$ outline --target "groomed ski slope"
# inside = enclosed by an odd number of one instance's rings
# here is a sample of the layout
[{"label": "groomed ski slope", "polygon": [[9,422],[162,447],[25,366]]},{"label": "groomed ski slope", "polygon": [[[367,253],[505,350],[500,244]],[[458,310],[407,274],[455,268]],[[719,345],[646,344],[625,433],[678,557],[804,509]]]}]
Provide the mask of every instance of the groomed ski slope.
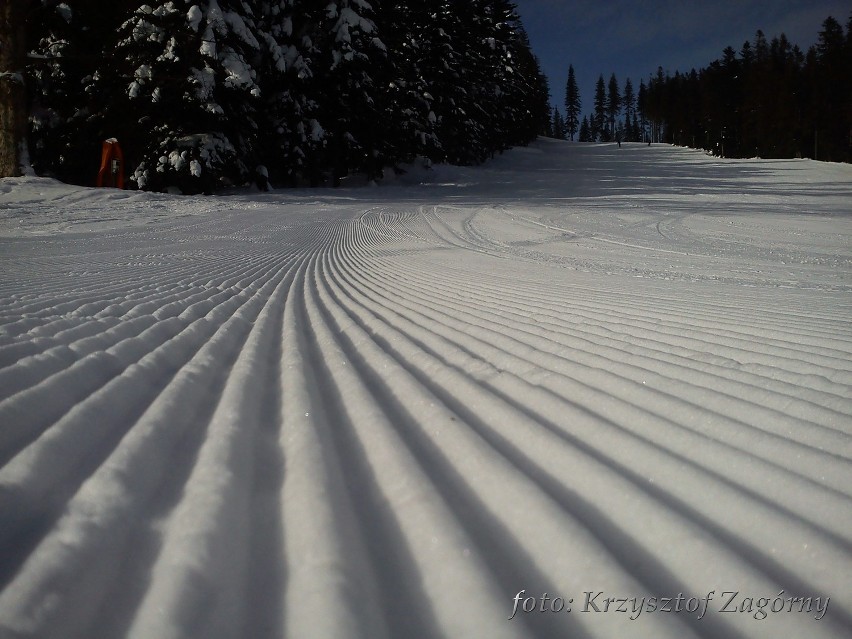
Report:
[{"label": "groomed ski slope", "polygon": [[437,167],[382,186],[197,198],[77,188],[38,178],[0,179],[0,638],[466,638],[541,637],[660,638],[849,637],[852,619],[852,166],[801,161],[726,160],[675,147],[582,145],[543,140],[476,168]]}]

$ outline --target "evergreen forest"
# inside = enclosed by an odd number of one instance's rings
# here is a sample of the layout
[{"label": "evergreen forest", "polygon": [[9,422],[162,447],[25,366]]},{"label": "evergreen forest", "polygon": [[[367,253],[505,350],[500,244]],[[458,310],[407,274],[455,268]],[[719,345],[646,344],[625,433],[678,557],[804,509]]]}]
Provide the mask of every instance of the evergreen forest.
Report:
[{"label": "evergreen forest", "polygon": [[123,149],[131,187],[197,193],[254,182],[261,174],[277,185],[336,185],[348,175],[358,174],[375,181],[413,161],[477,164],[508,148],[532,141],[550,119],[549,90],[512,1],[504,0],[424,0],[402,3],[380,0],[156,0],[83,0],[71,3],[48,0],[29,3],[27,13],[27,76],[30,161],[37,173],[84,185],[94,182],[102,140],[117,137]]},{"label": "evergreen forest", "polygon": [[819,160],[852,162],[852,16],[848,21],[845,32],[838,21],[829,16],[823,23],[816,44],[804,52],[782,34],[769,40],[761,30],[757,32],[753,41],[744,43],[738,53],[731,46],[724,50],[721,58],[697,72],[666,74],[659,70],[649,83],[645,108],[648,119],[655,123],[661,141],[707,149],[721,156],[779,158],[805,157]]},{"label": "evergreen forest", "polygon": [[824,19],[816,44],[804,52],[783,34],[769,39],[759,30],[752,41],[745,41],[738,53],[733,47],[726,47],[721,57],[698,71],[668,73],[661,67],[636,89],[629,78],[621,86],[613,72],[607,81],[600,75],[595,86],[591,112],[581,118],[578,129],[574,128],[581,103],[572,65],[569,69],[564,112],[554,109],[548,128],[549,135],[563,139],[573,139],[576,131],[581,142],[643,141],[668,143],[704,149],[714,154],[727,157],[803,158],[852,163],[852,19],[851,15],[845,29],[832,16]]}]

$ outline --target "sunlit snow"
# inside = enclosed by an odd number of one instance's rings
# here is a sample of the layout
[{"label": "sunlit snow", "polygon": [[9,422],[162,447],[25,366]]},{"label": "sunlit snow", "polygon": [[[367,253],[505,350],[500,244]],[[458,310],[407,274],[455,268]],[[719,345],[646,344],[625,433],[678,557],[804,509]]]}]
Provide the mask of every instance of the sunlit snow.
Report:
[{"label": "sunlit snow", "polygon": [[663,145],[581,145],[545,140],[501,155],[483,167],[418,169],[368,189],[353,179],[342,188],[196,197],[73,187],[36,177],[0,179],[0,637],[272,638],[723,637],[847,637],[852,617],[852,166],[800,160],[728,160]]}]

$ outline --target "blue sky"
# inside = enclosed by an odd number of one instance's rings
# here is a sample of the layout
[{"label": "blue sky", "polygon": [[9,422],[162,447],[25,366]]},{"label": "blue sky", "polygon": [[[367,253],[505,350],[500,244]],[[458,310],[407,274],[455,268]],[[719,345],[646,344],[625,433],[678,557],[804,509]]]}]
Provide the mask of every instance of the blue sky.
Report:
[{"label": "blue sky", "polygon": [[591,112],[594,84],[601,73],[606,81],[614,71],[621,87],[628,76],[636,87],[660,66],[672,72],[701,68],[720,57],[723,49],[729,45],[739,51],[744,41],[753,41],[755,32],[761,28],[768,38],[785,33],[790,41],[805,50],[815,42],[823,20],[830,14],[845,27],[852,9],[848,0],[514,0],[529,35],[533,50],[541,60],[543,71],[549,77],[552,102],[562,108],[568,65],[573,63],[580,89],[584,113]]}]

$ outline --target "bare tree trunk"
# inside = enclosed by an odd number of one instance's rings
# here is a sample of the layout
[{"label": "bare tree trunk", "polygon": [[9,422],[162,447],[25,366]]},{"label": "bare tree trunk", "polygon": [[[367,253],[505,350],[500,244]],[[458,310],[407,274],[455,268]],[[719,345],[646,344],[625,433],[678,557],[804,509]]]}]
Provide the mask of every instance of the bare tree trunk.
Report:
[{"label": "bare tree trunk", "polygon": [[21,176],[21,164],[26,142],[27,112],[27,99],[24,81],[25,41],[25,0],[0,0],[0,177]]}]

